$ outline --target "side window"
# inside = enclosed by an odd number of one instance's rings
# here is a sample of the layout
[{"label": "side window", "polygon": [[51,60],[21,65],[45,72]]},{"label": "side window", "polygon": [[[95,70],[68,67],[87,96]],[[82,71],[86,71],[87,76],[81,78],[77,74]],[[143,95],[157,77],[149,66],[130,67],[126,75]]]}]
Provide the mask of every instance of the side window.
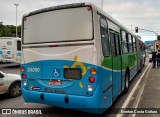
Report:
[{"label": "side window", "polygon": [[133,38],[133,49],[135,53],[136,51],[136,41],[134,36]]},{"label": "side window", "polygon": [[108,26],[106,20],[102,18],[100,18],[100,26],[101,36],[102,50],[104,56],[109,56],[110,54],[110,48],[109,44],[108,31]]},{"label": "side window", "polygon": [[133,52],[132,43],[132,39],[130,33],[128,36],[128,42],[129,52]]},{"label": "side window", "polygon": [[110,32],[110,36],[111,46],[112,54],[113,56],[117,55],[116,48],[115,38],[114,35],[115,37],[114,33]]},{"label": "side window", "polygon": [[115,38],[116,46],[116,51],[117,55],[120,55],[120,49],[119,45],[120,47],[119,40],[119,35],[115,34]]},{"label": "side window", "polygon": [[143,43],[139,42],[140,46],[140,50],[142,53],[143,48],[142,50],[142,44]]},{"label": "side window", "polygon": [[136,39],[136,47],[137,51],[141,50],[139,48],[139,42],[137,38]]},{"label": "side window", "polygon": [[141,52],[139,51],[141,51],[140,43],[138,39],[136,41],[137,47],[137,51]]},{"label": "side window", "polygon": [[127,35],[125,31],[121,31],[122,41],[122,52],[123,54],[128,53],[127,40]]},{"label": "side window", "polygon": [[21,51],[21,41],[17,41],[17,50],[20,51]]},{"label": "side window", "polygon": [[145,52],[146,48],[144,44],[143,45],[143,52]]}]

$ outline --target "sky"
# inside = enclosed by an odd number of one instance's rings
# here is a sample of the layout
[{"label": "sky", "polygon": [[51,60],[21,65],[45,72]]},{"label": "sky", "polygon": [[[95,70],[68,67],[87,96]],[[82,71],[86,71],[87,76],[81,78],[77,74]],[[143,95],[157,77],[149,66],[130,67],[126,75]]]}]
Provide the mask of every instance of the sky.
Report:
[{"label": "sky", "polygon": [[[139,33],[136,33],[141,36],[141,40],[144,41],[152,40],[156,40],[156,33],[160,35],[160,0],[0,0],[0,22],[3,22],[4,25],[16,25],[16,7],[13,3],[19,4],[19,6],[17,6],[17,25],[21,25],[23,15],[26,13],[43,8],[60,5],[63,4],[77,3],[82,2],[90,2],[94,4],[98,7],[101,8],[101,1],[103,1],[103,10],[114,18],[127,28],[133,32],[135,32],[135,27],[139,27]],[[145,30],[149,30],[150,31],[145,31]]]}]

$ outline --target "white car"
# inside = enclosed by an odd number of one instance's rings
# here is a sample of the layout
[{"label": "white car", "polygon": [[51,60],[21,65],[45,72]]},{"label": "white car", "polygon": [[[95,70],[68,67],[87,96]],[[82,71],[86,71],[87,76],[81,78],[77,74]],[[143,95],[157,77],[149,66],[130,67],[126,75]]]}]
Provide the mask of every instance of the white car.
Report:
[{"label": "white car", "polygon": [[4,73],[0,71],[0,94],[9,93],[11,97],[17,97],[21,95],[21,80],[20,75],[12,74],[10,74]]}]

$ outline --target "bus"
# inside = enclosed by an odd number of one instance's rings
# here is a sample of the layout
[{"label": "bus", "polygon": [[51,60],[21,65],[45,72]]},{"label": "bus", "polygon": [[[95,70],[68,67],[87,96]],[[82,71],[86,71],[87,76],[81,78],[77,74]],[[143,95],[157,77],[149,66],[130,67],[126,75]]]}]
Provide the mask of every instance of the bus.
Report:
[{"label": "bus", "polygon": [[129,83],[142,68],[141,63],[141,56],[139,44],[140,42],[138,37],[118,22],[113,18],[91,3],[76,3],[74,4],[61,5],[37,10],[24,15],[22,21],[22,51],[21,76],[22,95],[26,103],[40,103],[60,107],[78,110],[93,113],[102,113],[112,105],[112,104],[121,93],[127,93],[130,83]]},{"label": "bus", "polygon": [[21,38],[9,37],[0,37],[0,62],[6,63],[7,62],[12,62],[19,63],[20,65],[21,61]]}]

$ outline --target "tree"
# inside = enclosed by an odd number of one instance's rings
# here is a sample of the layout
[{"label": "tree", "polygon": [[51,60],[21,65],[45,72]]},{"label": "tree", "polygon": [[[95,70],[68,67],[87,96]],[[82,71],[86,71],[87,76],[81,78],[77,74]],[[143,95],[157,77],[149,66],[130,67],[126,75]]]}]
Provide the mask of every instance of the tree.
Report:
[{"label": "tree", "polygon": [[[0,27],[0,37],[15,37],[16,35],[16,26],[12,25],[5,25],[1,24]],[[18,35],[16,36],[21,37],[21,25],[20,25],[17,27],[18,31]]]}]

